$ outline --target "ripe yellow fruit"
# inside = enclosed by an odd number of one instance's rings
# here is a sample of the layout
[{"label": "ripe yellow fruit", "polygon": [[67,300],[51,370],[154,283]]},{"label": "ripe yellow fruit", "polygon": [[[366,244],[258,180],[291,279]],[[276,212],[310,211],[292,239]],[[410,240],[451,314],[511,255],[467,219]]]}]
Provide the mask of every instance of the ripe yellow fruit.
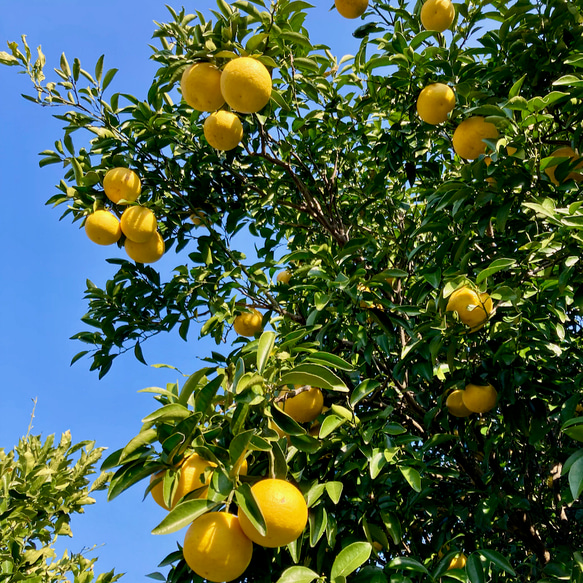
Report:
[{"label": "ripe yellow fruit", "polygon": [[302,493],[295,486],[284,480],[268,478],[255,483],[251,489],[265,520],[266,526],[266,535],[261,535],[250,521],[244,511],[240,507],[238,514],[241,527],[247,536],[254,542],[264,547],[273,548],[286,545],[296,540],[305,528],[308,518],[308,509]]},{"label": "ripe yellow fruit", "polygon": [[[551,156],[555,158],[569,158],[574,162],[575,162],[581,159],[578,153],[570,147],[561,147],[553,152]],[[555,171],[556,167],[560,162],[558,159],[556,163],[545,168],[545,172],[549,177],[552,183],[559,186],[559,182],[555,176]],[[583,174],[576,172],[569,172],[569,173],[564,180],[572,180],[579,182],[583,180]],[[578,169],[583,167],[583,160],[574,167]]]},{"label": "ripe yellow fruit", "polygon": [[84,227],[87,235],[91,241],[100,245],[110,245],[118,241],[121,236],[121,232],[120,221],[111,212],[104,210],[97,210],[86,218]]},{"label": "ripe yellow fruit", "polygon": [[298,423],[302,423],[314,421],[322,412],[324,400],[323,393],[319,388],[311,387],[311,388],[283,401],[278,402],[277,405],[287,414]]},{"label": "ripe yellow fruit", "polygon": [[489,411],[495,407],[497,398],[497,390],[490,384],[484,386],[471,384],[467,384],[463,392],[462,397],[464,405],[471,411],[475,413],[483,413]]},{"label": "ripe yellow fruit", "polygon": [[279,272],[275,280],[279,283],[288,284],[290,280],[292,275],[290,271],[286,270]]},{"label": "ripe yellow fruit", "polygon": [[468,286],[463,286],[452,293],[449,299],[446,307],[446,311],[456,311],[461,321],[472,329],[471,331],[475,331],[482,327],[487,320],[493,308],[492,300],[488,294],[484,292],[479,294]]},{"label": "ripe yellow fruit", "polygon": [[253,545],[250,539],[244,534],[237,516],[226,512],[208,512],[194,520],[186,532],[183,547],[183,555],[186,562],[195,573],[206,580],[218,583],[228,582],[238,578],[245,572],[252,558]]},{"label": "ripe yellow fruit", "polygon": [[125,245],[124,244],[125,250],[129,257],[138,263],[145,263],[143,264],[153,263],[159,260],[163,255],[165,251],[165,244],[163,239],[160,234],[156,231],[149,239],[142,243],[135,242],[128,238],[126,238]]},{"label": "ripe yellow fruit", "polygon": [[368,0],[335,0],[335,6],[340,15],[348,19],[354,19],[359,17],[365,12],[368,7]]},{"label": "ripe yellow fruit", "polygon": [[427,123],[434,125],[439,124],[447,120],[449,112],[453,110],[456,100],[454,91],[448,85],[441,83],[434,83],[425,87],[420,93],[417,100],[417,111],[420,118]]},{"label": "ripe yellow fruit", "polygon": [[450,414],[454,416],[462,418],[471,415],[472,411],[471,411],[464,405],[463,400],[463,390],[455,390],[449,394],[446,401],[446,405]]},{"label": "ripe yellow fruit", "polygon": [[452,138],[454,151],[461,157],[469,160],[473,160],[477,158],[486,151],[486,144],[483,139],[494,139],[498,137],[498,131],[495,125],[489,122],[486,122],[484,117],[480,116],[474,116],[468,118],[460,123],[455,130]]},{"label": "ripe yellow fruit", "polygon": [[218,150],[225,151],[232,150],[239,144],[243,137],[243,126],[238,116],[231,112],[222,110],[213,113],[206,118],[203,127],[204,135],[208,143],[214,148]]},{"label": "ripe yellow fruit", "polygon": [[238,57],[227,63],[223,70],[221,77],[221,91],[227,104],[235,111],[246,114],[255,113],[262,109],[270,100],[272,88],[272,79],[267,69],[259,60],[249,57]]},{"label": "ripe yellow fruit", "polygon": [[126,204],[122,200],[133,202],[137,199],[141,192],[141,181],[137,174],[129,168],[122,167],[118,167],[108,171],[103,180],[103,186],[106,196],[113,202],[117,204]]},{"label": "ripe yellow fruit", "polygon": [[241,336],[251,337],[262,330],[262,316],[260,312],[253,308],[249,308],[249,312],[244,312],[236,317],[234,321],[234,329],[237,334]]},{"label": "ripe yellow fruit", "polygon": [[120,221],[122,231],[127,238],[137,243],[144,243],[157,231],[157,222],[154,213],[148,208],[141,206],[130,206],[123,213]]},{"label": "ripe yellow fruit", "polygon": [[427,0],[422,6],[420,14],[421,23],[426,30],[442,32],[449,28],[453,22],[455,17],[455,8],[450,0]]},{"label": "ripe yellow fruit", "polygon": [[222,107],[225,101],[222,95],[220,87],[221,71],[211,63],[207,62],[198,62],[186,68],[181,77],[181,89],[182,95],[187,104],[197,111],[206,112],[210,112],[215,111]]},{"label": "ripe yellow fruit", "polygon": [[[171,509],[185,496],[190,493],[203,487],[209,483],[212,472],[212,468],[216,467],[216,464],[203,458],[198,453],[193,453],[184,460],[179,469],[179,475],[175,491],[173,495]],[[164,502],[163,495],[163,481],[159,481],[151,490],[152,496],[157,503],[164,508],[169,509]],[[198,493],[197,497],[201,498],[205,497],[208,491],[208,486]],[[159,477],[163,476],[165,470],[151,476],[150,483]]]},{"label": "ripe yellow fruit", "polygon": [[456,569],[463,569],[465,566],[467,562],[467,558],[465,554],[464,553],[460,553],[453,557],[452,559],[447,569],[447,570]]}]

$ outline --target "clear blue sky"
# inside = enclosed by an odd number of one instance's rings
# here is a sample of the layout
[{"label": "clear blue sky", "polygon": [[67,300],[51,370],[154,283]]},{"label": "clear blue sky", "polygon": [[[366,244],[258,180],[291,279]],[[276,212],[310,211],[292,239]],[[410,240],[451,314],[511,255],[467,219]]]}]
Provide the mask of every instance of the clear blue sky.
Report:
[{"label": "clear blue sky", "polygon": [[[136,391],[149,386],[161,386],[179,379],[175,372],[143,366],[130,355],[118,358],[110,372],[99,382],[96,373],[90,373],[88,359],[69,367],[70,359],[85,346],[68,338],[83,328],[80,319],[87,309],[83,296],[86,278],[102,285],[114,271],[105,261],[114,249],[96,246],[68,218],[59,222],[60,210],[44,206],[62,177],[62,169],[53,165],[40,169],[38,152],[52,147],[55,140],[61,138],[61,123],[51,115],[58,112],[27,102],[19,95],[32,92],[30,82],[14,68],[0,66],[0,181],[1,216],[0,245],[3,267],[0,295],[0,374],[3,384],[0,394],[0,447],[9,451],[27,431],[34,398],[38,398],[33,433],[45,435],[71,430],[74,442],[90,439],[112,451],[126,444],[139,431],[141,419],[156,407],[151,396]],[[0,50],[7,50],[6,41],[18,40],[25,33],[32,49],[40,44],[47,58],[48,76],[59,63],[60,54],[65,51],[71,64],[76,56],[90,72],[99,56],[105,53],[105,67],[120,69],[109,91],[131,93],[144,99],[156,66],[149,58],[153,21],[165,22],[168,13],[162,0],[81,2],[77,0],[28,0],[4,5],[0,22]],[[149,498],[142,502],[143,489],[138,485],[109,504],[98,494],[98,502],[72,523],[74,538],[66,544],[74,552],[97,544],[97,573],[113,569],[126,573],[125,581],[142,580],[183,537],[183,533],[155,537],[149,533],[166,514]],[[356,50],[357,43],[350,34],[362,21],[347,21],[329,10],[333,0],[317,0],[308,25],[313,42],[326,42],[339,56]],[[159,337],[146,343],[143,350],[149,363],[169,363],[188,373],[201,366],[200,361],[212,344],[194,339],[187,344],[175,337]],[[194,0],[186,9],[201,11],[210,17],[209,9],[217,7],[214,0]],[[168,268],[181,263],[173,250],[164,260]]]}]

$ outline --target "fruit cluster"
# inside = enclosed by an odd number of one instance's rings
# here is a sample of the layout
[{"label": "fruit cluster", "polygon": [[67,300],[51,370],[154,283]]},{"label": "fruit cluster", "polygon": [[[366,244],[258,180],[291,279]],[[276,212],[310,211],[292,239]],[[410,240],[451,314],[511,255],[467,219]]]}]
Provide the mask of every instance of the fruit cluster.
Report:
[{"label": "fruit cluster", "polygon": [[110,245],[119,241],[123,233],[125,237],[124,248],[129,257],[138,263],[153,263],[161,258],[165,250],[164,240],[158,231],[156,218],[152,210],[144,206],[134,204],[141,192],[141,182],[139,177],[133,170],[123,167],[109,169],[103,180],[104,191],[109,200],[118,205],[131,205],[126,208],[122,214],[120,219],[107,209],[99,209],[88,216],[85,221],[85,231],[90,240],[101,245]]},{"label": "fruit cluster", "polygon": [[[231,581],[241,576],[247,568],[252,558],[253,543],[269,548],[284,546],[296,540],[304,530],[308,519],[308,510],[304,497],[298,488],[285,480],[273,478],[265,478],[253,483],[251,491],[265,521],[265,533],[258,530],[241,506],[235,515],[226,510],[205,513],[194,520],[186,532],[183,545],[184,560],[194,572],[207,580],[218,583]],[[198,453],[191,453],[177,468],[177,477],[169,497],[169,506],[164,496],[165,470],[152,475],[150,482],[151,494],[155,501],[166,510],[171,510],[184,499],[206,498],[213,471],[217,464],[203,458]],[[236,476],[247,475],[248,463],[244,458],[232,471]]]},{"label": "fruit cluster", "polygon": [[[209,62],[197,62],[184,69],[181,80],[181,91],[185,102],[198,112],[213,112],[205,119],[203,130],[205,138],[212,147],[221,151],[233,150],[243,139],[243,127],[240,119],[234,112],[249,114],[258,112],[270,101],[272,86],[270,73],[260,61],[252,57],[237,57],[228,62],[222,70]],[[221,109],[225,103],[234,111]]]}]

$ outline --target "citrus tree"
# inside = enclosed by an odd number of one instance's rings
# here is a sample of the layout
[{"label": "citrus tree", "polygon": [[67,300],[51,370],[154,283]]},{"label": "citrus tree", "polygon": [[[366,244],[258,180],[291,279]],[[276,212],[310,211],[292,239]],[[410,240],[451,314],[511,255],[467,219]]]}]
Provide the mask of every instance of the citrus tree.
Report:
[{"label": "citrus tree", "polygon": [[[355,18],[356,55],[339,58],[326,46],[312,43],[304,22],[311,5],[301,0],[219,2],[211,14],[176,12],[153,33],[159,44],[151,56],[160,66],[146,96],[106,92],[116,70],[104,71],[102,57],[91,72],[63,57],[54,82],[45,80],[43,53],[33,57],[26,44],[11,43],[0,61],[27,70],[36,90],[32,101],[60,107],[65,137],[44,154],[40,164],[64,163],[65,175],[49,203],[62,208],[96,243],[113,245],[110,262],[119,269],[109,282],[88,285],[86,327],[76,337],[90,346],[74,358],[91,358],[91,368],[105,375],[119,355],[130,350],[143,362],[142,344],[153,335],[174,330],[186,341],[210,335],[219,345],[185,381],[155,390],[155,408],[136,437],[103,463],[115,473],[108,492],[111,499],[130,487],[142,488],[170,512],[153,532],[167,535],[189,526],[155,578],[170,581],[386,582],[435,581],[583,581],[583,455],[581,306],[583,212],[579,195],[583,109],[583,17],[580,3],[561,0],[383,2],[338,0],[328,19]],[[156,268],[171,260],[172,272]]]},{"label": "citrus tree", "polygon": [[107,475],[102,473],[90,484],[89,479],[104,450],[95,447],[93,442],[72,443],[71,435],[67,430],[58,443],[52,434],[45,439],[28,433],[10,452],[0,448],[0,581],[7,583],[22,581],[33,583],[58,583],[71,580],[77,583],[110,583],[121,578],[112,572],[95,575],[94,570],[96,559],[87,557],[85,553],[70,553],[65,551],[61,557],[57,556],[56,546],[59,538],[73,536],[70,526],[71,516],[85,512],[83,507],[96,502],[90,495],[92,491],[103,489],[107,483]]}]

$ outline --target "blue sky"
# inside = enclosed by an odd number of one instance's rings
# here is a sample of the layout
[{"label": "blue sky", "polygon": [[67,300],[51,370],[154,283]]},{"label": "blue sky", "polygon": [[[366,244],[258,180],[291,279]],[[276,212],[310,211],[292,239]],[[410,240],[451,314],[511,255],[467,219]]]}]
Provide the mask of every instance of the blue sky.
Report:
[{"label": "blue sky", "polygon": [[[0,288],[0,377],[4,383],[0,395],[0,448],[10,450],[27,431],[34,399],[38,399],[32,433],[46,435],[70,430],[74,441],[93,440],[112,451],[126,444],[139,431],[141,419],[156,407],[151,396],[137,391],[148,386],[160,386],[179,380],[177,372],[144,366],[128,355],[118,358],[110,372],[100,381],[89,369],[88,359],[69,367],[71,357],[85,346],[68,338],[84,328],[80,319],[87,309],[83,296],[86,278],[102,285],[114,271],[105,259],[113,254],[111,249],[92,244],[70,219],[58,220],[62,211],[44,205],[63,176],[58,166],[38,167],[39,151],[52,148],[54,141],[61,138],[61,123],[51,116],[58,111],[39,107],[22,99],[21,93],[32,93],[30,82],[14,68],[0,66],[0,191],[2,226],[0,236],[3,264],[2,284]],[[105,67],[120,69],[110,89],[144,98],[157,65],[149,60],[153,21],[163,22],[168,18],[165,2],[150,0],[83,2],[76,0],[29,0],[22,2],[10,1],[3,8],[0,24],[0,50],[7,50],[6,41],[19,40],[24,33],[32,49],[40,44],[47,59],[48,77],[64,51],[71,63],[75,56],[89,72],[100,55],[105,53]],[[138,485],[109,504],[99,493],[97,502],[73,523],[74,538],[65,542],[73,552],[99,544],[97,572],[113,569],[127,573],[125,581],[142,580],[184,535],[152,536],[150,532],[166,513],[149,499],[142,501],[143,488]],[[313,42],[326,42],[339,56],[356,50],[357,43],[350,34],[362,21],[347,21],[329,10],[333,0],[316,0],[308,25]],[[200,367],[200,360],[215,344],[194,339],[187,343],[169,336],[155,338],[143,346],[148,363],[169,363],[188,373]],[[195,0],[185,7],[210,15],[209,9],[217,7],[214,0]],[[169,267],[180,264],[180,258],[173,253],[164,260]]]}]

